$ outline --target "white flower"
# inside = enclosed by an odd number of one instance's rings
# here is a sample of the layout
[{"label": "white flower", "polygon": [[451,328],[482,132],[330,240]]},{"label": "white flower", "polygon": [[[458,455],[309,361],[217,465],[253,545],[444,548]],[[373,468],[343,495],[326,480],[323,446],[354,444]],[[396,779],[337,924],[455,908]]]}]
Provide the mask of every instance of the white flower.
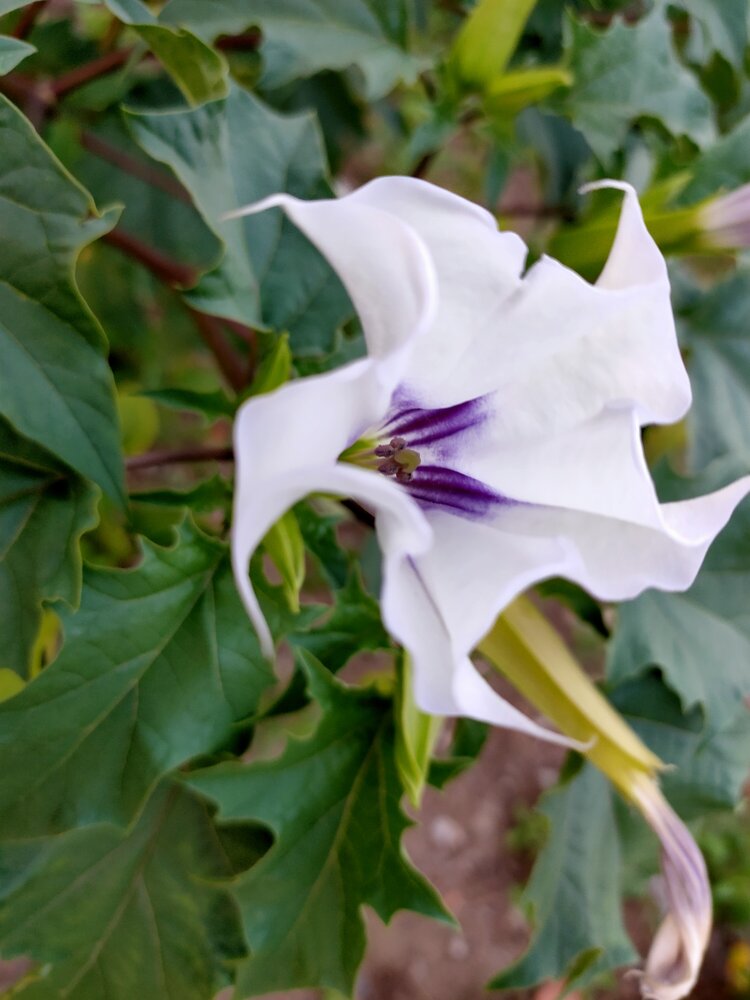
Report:
[{"label": "white flower", "polygon": [[351,296],[365,332],[368,357],[328,374],[296,381],[242,405],[234,428],[237,481],[232,546],[237,584],[267,651],[272,641],[248,579],[248,560],[265,533],[289,506],[307,494],[321,492],[351,496],[374,512],[384,561],[382,613],[390,632],[412,655],[417,705],[429,714],[466,716],[548,737],[552,735],[502,700],[474,668],[469,655],[505,605],[530,585],[551,576],[565,576],[606,601],[631,598],[650,586],[679,591],[691,585],[710,543],[750,487],[749,478],[700,499],[660,505],[640,446],[642,425],[678,421],[690,405],[690,388],[675,336],[665,263],[644,225],[636,195],[626,186],[619,228],[607,265],[595,286],[546,256],[524,272],[527,248],[515,234],[498,232],[494,218],[481,208],[423,181],[393,177],[376,180],[341,199],[306,203],[281,194],[236,214],[280,206],[331,262]]}]

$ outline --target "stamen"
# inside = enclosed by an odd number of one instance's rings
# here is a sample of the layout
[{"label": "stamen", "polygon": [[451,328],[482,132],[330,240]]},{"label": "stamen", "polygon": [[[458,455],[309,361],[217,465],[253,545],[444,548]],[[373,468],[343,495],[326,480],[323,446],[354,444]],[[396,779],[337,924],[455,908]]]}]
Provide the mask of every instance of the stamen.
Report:
[{"label": "stamen", "polygon": [[406,439],[400,436],[396,436],[391,439],[390,443],[390,447],[395,451],[399,451],[405,448],[407,444]]},{"label": "stamen", "polygon": [[374,453],[377,457],[388,458],[392,458],[394,454],[394,448],[390,445],[379,445],[374,449]]},{"label": "stamen", "polygon": [[382,462],[377,466],[377,470],[387,476],[396,475],[400,471],[401,467],[395,459],[389,458]]}]

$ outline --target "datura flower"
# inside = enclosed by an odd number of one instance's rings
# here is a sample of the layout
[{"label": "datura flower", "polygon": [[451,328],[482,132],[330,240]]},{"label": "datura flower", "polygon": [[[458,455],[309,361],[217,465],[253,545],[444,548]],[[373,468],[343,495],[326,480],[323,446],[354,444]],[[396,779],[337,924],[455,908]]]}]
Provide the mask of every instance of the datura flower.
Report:
[{"label": "datura flower", "polygon": [[[321,251],[339,275],[360,317],[368,356],[324,375],[302,379],[246,401],[238,412],[234,439],[237,474],[232,550],[237,585],[267,653],[273,653],[272,638],[248,578],[249,559],[269,529],[293,503],[312,492],[352,497],[374,514],[383,557],[382,614],[387,627],[410,654],[416,704],[430,715],[465,716],[570,744],[572,740],[536,724],[501,698],[475,668],[469,656],[513,599],[533,583],[552,576],[568,577],[605,601],[632,598],[648,587],[682,591],[693,582],[710,543],[750,488],[750,477],[696,500],[659,504],[640,442],[644,424],[677,422],[690,406],[691,392],[676,340],[665,261],[646,229],[636,195],[626,184],[616,237],[603,271],[594,285],[547,256],[525,269],[527,249],[517,235],[499,231],[490,213],[439,188],[412,178],[379,179],[340,199],[306,202],[281,194],[234,213],[249,215],[278,205]],[[606,747],[624,737],[614,723],[605,730],[585,728],[567,733],[593,758],[639,807],[661,838],[670,911],[655,940],[641,981],[644,996],[675,1000],[688,994],[697,974],[712,919],[704,864],[690,835],[660,795],[649,754],[633,769],[615,767]]]},{"label": "datura flower", "polygon": [[383,557],[382,613],[386,626],[412,657],[416,703],[428,714],[468,717],[565,742],[503,700],[473,666],[469,656],[505,605],[532,584],[555,575],[569,578],[605,601],[631,598],[650,586],[679,591],[691,585],[710,543],[750,487],[748,478],[699,499],[660,505],[640,445],[643,424],[677,422],[691,404],[690,387],[676,341],[665,262],[644,225],[637,198],[626,184],[619,226],[608,261],[595,285],[546,256],[525,270],[527,247],[513,232],[499,232],[493,215],[459,197],[418,179],[387,176],[338,199],[307,202],[279,194],[234,214],[251,214],[278,205],[331,262],[360,316],[368,356],[324,375],[300,379],[242,404],[235,425],[236,486],[232,549],[237,585],[267,653],[273,641],[248,578],[248,560],[272,524],[297,500],[314,492],[352,497],[374,513]]}]

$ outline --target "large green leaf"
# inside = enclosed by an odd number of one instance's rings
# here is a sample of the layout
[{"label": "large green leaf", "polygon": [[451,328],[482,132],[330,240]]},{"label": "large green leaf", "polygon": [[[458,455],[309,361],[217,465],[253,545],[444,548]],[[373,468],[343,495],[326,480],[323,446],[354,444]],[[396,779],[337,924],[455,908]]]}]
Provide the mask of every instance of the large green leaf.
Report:
[{"label": "large green leaf", "polygon": [[491,988],[525,988],[547,979],[564,977],[572,983],[582,985],[598,973],[634,961],[637,957],[623,927],[621,909],[621,862],[613,793],[605,778],[588,763],[572,781],[544,797],[541,810],[550,822],[549,838],[537,861],[523,899],[531,911],[535,932],[530,948],[520,961],[493,979]]},{"label": "large green leaf", "polygon": [[206,222],[226,244],[226,255],[218,268],[207,275],[187,298],[199,310],[264,328],[290,332],[295,352],[330,351],[337,326],[352,313],[347,295],[334,272],[300,232],[277,209],[230,222],[220,221],[226,212],[282,190],[304,198],[328,196],[325,160],[317,124],[312,115],[278,115],[249,94],[234,87],[227,99],[190,111],[130,116],[136,139],[153,158],[170,166],[191,194]]},{"label": "large green leaf", "polygon": [[222,983],[222,965],[242,951],[235,907],[217,880],[233,874],[220,840],[202,804],[184,790],[168,784],[157,791],[133,829],[125,833],[105,823],[44,840],[6,844],[0,850],[0,946],[4,957],[26,955],[38,962],[37,971],[13,994],[27,1000],[47,1000],[68,997],[78,1000],[152,1000],[209,1000]]},{"label": "large green leaf", "polygon": [[631,124],[643,117],[655,119],[675,135],[686,135],[700,146],[714,138],[715,129],[710,102],[693,75],[678,61],[672,44],[670,28],[662,7],[658,7],[632,27],[618,20],[604,33],[594,30],[587,25],[570,18],[567,25],[566,48],[574,80],[566,98],[566,107],[573,122],[582,132],[599,158],[606,163],[622,143]]},{"label": "large green leaf", "polygon": [[354,656],[361,651],[388,649],[392,644],[382,624],[378,602],[364,590],[359,574],[351,570],[347,584],[335,593],[335,602],[333,610],[323,623],[316,628],[295,634],[291,639],[294,644],[307,650],[323,661],[331,671],[338,671]]},{"label": "large green leaf", "polygon": [[366,690],[350,690],[341,685],[308,654],[301,654],[311,691],[324,715],[312,738],[291,742],[280,759],[249,765],[225,763],[190,776],[189,783],[218,803],[222,820],[255,820],[270,826],[277,840],[267,855],[239,880],[235,889],[252,955],[238,970],[238,994],[242,996],[305,986],[327,986],[350,995],[365,943],[360,908],[367,903],[386,921],[401,907],[439,918],[446,916],[433,890],[405,860],[399,842],[408,823],[399,806],[402,791],[394,762],[394,736],[391,703]]},{"label": "large green leaf", "polygon": [[114,216],[98,217],[91,199],[53,157],[30,124],[10,102],[0,96],[0,230],[3,234],[0,258],[0,411],[21,433],[59,457],[80,474],[97,482],[105,491],[118,498],[122,493],[122,471],[112,377],[105,358],[105,343],[100,329],[79,295],[72,277],[78,251],[112,226]]},{"label": "large green leaf", "polygon": [[750,758],[750,719],[743,705],[735,705],[724,718],[706,718],[706,712],[697,707],[685,712],[677,696],[668,688],[658,670],[651,670],[633,679],[625,681],[609,692],[610,698],[618,709],[654,752],[671,766],[661,777],[661,783],[667,796],[683,817],[698,816],[717,810],[731,810],[738,804],[747,775],[747,763]]},{"label": "large green leaf", "polygon": [[36,51],[35,47],[22,40],[8,37],[0,37],[0,75],[7,73],[14,69],[22,60]]},{"label": "large green leaf", "polygon": [[41,449],[16,434],[4,420],[0,419],[0,636],[0,667],[9,667],[26,676],[31,652],[41,621],[42,601],[64,600],[73,607],[79,602],[81,585],[81,563],[79,540],[82,533],[95,522],[96,490]]},{"label": "large green leaf", "polygon": [[697,469],[701,469],[714,459],[730,454],[750,456],[750,269],[743,268],[728,280],[720,284],[699,299],[696,304],[684,312],[681,318],[681,338],[689,352],[689,367],[694,399],[688,419],[691,464]]},{"label": "large green leaf", "polygon": [[92,194],[99,204],[123,203],[123,211],[118,221],[118,232],[124,231],[168,257],[190,266],[198,272],[213,268],[221,257],[222,246],[192,205],[185,191],[175,181],[171,171],[153,162],[136,144],[125,125],[119,111],[102,117],[81,133],[82,145],[68,144],[62,155],[67,155],[67,166]]},{"label": "large green leaf", "polygon": [[705,45],[705,49],[708,53],[717,52],[724,56],[735,67],[741,67],[748,41],[748,9],[746,0],[722,0],[718,3],[707,3],[703,0],[677,0],[677,4],[689,13]]},{"label": "large green leaf", "polygon": [[276,0],[273,4],[259,0],[212,0],[210,12],[202,0],[171,0],[162,14],[162,21],[187,26],[207,40],[222,34],[238,34],[253,26],[259,26],[263,32],[264,75],[262,81],[266,87],[275,87],[326,69],[344,69],[355,64],[364,75],[366,97],[373,99],[383,96],[400,80],[413,81],[419,68],[419,62],[406,51],[408,40],[408,3],[402,0]]},{"label": "large green leaf", "polygon": [[730,191],[750,181],[750,118],[745,117],[736,128],[724,135],[701,154],[690,166],[691,177],[676,199],[676,204],[689,204],[699,201],[720,190]]},{"label": "large green leaf", "polygon": [[86,573],[80,612],[65,618],[66,641],[57,660],[15,697],[0,704],[0,830],[7,836],[36,836],[98,821],[128,823],[160,776],[196,755],[211,751],[229,740],[237,723],[253,714],[271,675],[235,589],[225,547],[186,525],[176,547],[164,549],[145,544],[142,565],[131,571],[93,569]]},{"label": "large green leaf", "polygon": [[222,55],[191,32],[184,29],[162,24],[141,0],[103,0],[117,18],[134,29],[148,45],[191,103],[196,104],[225,96],[227,92],[227,82],[228,68]]}]

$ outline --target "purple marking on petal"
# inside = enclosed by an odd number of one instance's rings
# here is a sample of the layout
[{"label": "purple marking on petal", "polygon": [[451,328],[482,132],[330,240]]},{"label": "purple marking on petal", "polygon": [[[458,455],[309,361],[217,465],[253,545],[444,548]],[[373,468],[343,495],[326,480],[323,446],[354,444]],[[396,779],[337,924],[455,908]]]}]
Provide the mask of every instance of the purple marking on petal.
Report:
[{"label": "purple marking on petal", "polygon": [[496,492],[479,480],[456,471],[436,466],[421,465],[414,471],[411,481],[404,485],[414,499],[421,504],[447,507],[456,512],[471,517],[482,517],[497,505],[516,504],[514,500]]},{"label": "purple marking on petal", "polygon": [[482,396],[452,406],[436,409],[423,408],[407,404],[399,408],[389,419],[386,425],[389,434],[405,437],[410,447],[416,448],[443,441],[481,425],[487,418],[486,397]]}]

